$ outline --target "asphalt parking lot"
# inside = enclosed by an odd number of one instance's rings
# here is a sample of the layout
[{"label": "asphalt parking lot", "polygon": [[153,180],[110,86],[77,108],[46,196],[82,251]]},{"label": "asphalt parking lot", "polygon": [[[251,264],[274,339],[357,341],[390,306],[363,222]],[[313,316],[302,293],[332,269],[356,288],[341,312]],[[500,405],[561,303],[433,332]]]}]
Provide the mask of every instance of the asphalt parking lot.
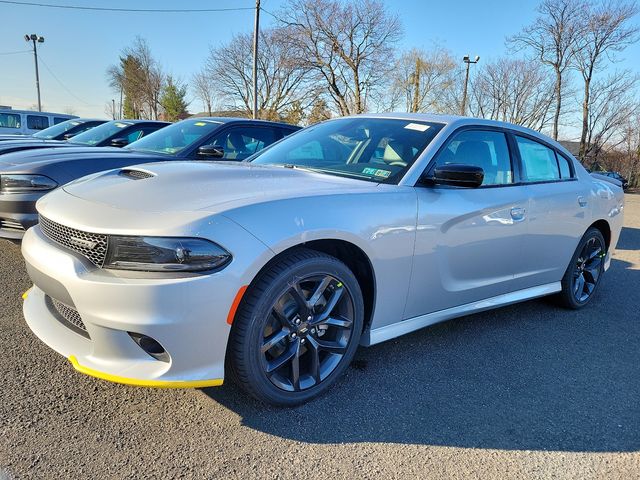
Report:
[{"label": "asphalt parking lot", "polygon": [[246,397],[232,385],[202,390],[153,390],[112,384],[75,373],[70,364],[31,334],[22,317],[20,294],[30,286],[17,245],[0,240],[0,479],[43,478],[355,478],[639,478],[640,469],[640,195],[626,195],[625,226],[611,267],[590,307],[578,312],[559,309],[546,298],[444,323],[368,349],[361,348],[350,371],[326,396],[296,409],[271,409]]}]

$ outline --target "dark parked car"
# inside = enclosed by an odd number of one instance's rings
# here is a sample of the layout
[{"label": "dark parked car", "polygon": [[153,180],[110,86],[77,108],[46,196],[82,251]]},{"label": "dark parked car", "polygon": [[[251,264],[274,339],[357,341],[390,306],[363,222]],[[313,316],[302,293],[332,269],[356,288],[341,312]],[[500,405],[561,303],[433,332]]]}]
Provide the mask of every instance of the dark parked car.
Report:
[{"label": "dark parked car", "polygon": [[[125,148],[62,148],[33,150],[10,153],[0,157],[0,238],[21,239],[26,230],[38,222],[35,204],[40,197],[59,186],[86,175],[112,169],[147,163],[169,160],[220,160],[241,161],[300,128],[282,123],[232,118],[200,118],[185,120],[171,125],[133,143]],[[114,122],[109,122],[86,133],[105,127]]]},{"label": "dark parked car", "polygon": [[67,141],[48,139],[35,139],[31,137],[25,137],[21,140],[4,141],[0,142],[0,155],[19,151],[46,148],[89,146],[94,147],[110,146],[121,147],[133,142],[170,124],[166,122],[146,120],[118,120],[104,123],[74,136]]},{"label": "dark parked car", "polygon": [[62,122],[30,135],[0,135],[0,142],[7,141],[33,141],[56,140],[67,140],[92,128],[107,122],[107,120],[100,119],[79,118],[72,119]]},{"label": "dark parked car", "polygon": [[621,175],[620,173],[613,171],[606,171],[602,172],[595,172],[601,175],[604,175],[617,180],[621,182],[623,190],[626,190],[628,187],[628,180]]}]

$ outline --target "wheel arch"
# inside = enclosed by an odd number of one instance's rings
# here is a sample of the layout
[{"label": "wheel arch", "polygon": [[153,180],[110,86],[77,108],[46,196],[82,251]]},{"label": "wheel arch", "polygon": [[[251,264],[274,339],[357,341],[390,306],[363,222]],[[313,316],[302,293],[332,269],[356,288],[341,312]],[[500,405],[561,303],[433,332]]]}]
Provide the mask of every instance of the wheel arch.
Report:
[{"label": "wheel arch", "polygon": [[588,229],[595,228],[599,230],[603,236],[605,241],[605,246],[608,252],[611,242],[611,228],[608,222],[603,219],[599,219],[591,224]]},{"label": "wheel arch", "polygon": [[321,238],[293,244],[278,252],[263,265],[256,274],[248,287],[249,288],[261,274],[284,255],[297,248],[305,248],[331,255],[344,263],[353,273],[361,288],[365,309],[363,327],[365,331],[370,327],[374,312],[376,296],[376,283],[374,267],[368,255],[357,245],[344,239],[330,238]]}]

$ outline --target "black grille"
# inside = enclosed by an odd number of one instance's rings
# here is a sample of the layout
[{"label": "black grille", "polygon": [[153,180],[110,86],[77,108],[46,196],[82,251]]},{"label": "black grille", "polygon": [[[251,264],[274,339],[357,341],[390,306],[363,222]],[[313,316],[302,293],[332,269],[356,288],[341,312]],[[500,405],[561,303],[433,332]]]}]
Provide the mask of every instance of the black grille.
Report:
[{"label": "black grille", "polygon": [[61,225],[46,218],[40,215],[39,220],[40,227],[42,231],[48,238],[61,245],[84,256],[97,266],[102,267],[105,259],[108,246],[108,235],[85,232]]},{"label": "black grille", "polygon": [[120,171],[120,175],[121,175],[137,180],[153,177],[154,175],[150,173],[144,171],[132,169],[124,169]]},{"label": "black grille", "polygon": [[68,327],[82,335],[88,337],[88,333],[85,325],[78,311],[51,297],[47,297],[58,316],[59,320]]}]

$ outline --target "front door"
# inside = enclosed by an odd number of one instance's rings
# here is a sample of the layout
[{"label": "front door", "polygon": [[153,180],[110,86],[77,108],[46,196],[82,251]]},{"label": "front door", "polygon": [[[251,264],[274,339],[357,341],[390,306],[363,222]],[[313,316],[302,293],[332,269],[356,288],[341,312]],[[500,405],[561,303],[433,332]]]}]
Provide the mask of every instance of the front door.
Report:
[{"label": "front door", "polygon": [[431,173],[436,165],[451,163],[481,166],[485,174],[482,186],[477,188],[466,188],[435,185],[417,186],[418,207],[416,242],[411,283],[404,318],[410,318],[503,294],[519,289],[517,278],[523,267],[523,249],[527,232],[528,199],[526,187],[514,184],[514,175],[506,134],[499,130],[473,130],[456,132],[428,168]]}]

